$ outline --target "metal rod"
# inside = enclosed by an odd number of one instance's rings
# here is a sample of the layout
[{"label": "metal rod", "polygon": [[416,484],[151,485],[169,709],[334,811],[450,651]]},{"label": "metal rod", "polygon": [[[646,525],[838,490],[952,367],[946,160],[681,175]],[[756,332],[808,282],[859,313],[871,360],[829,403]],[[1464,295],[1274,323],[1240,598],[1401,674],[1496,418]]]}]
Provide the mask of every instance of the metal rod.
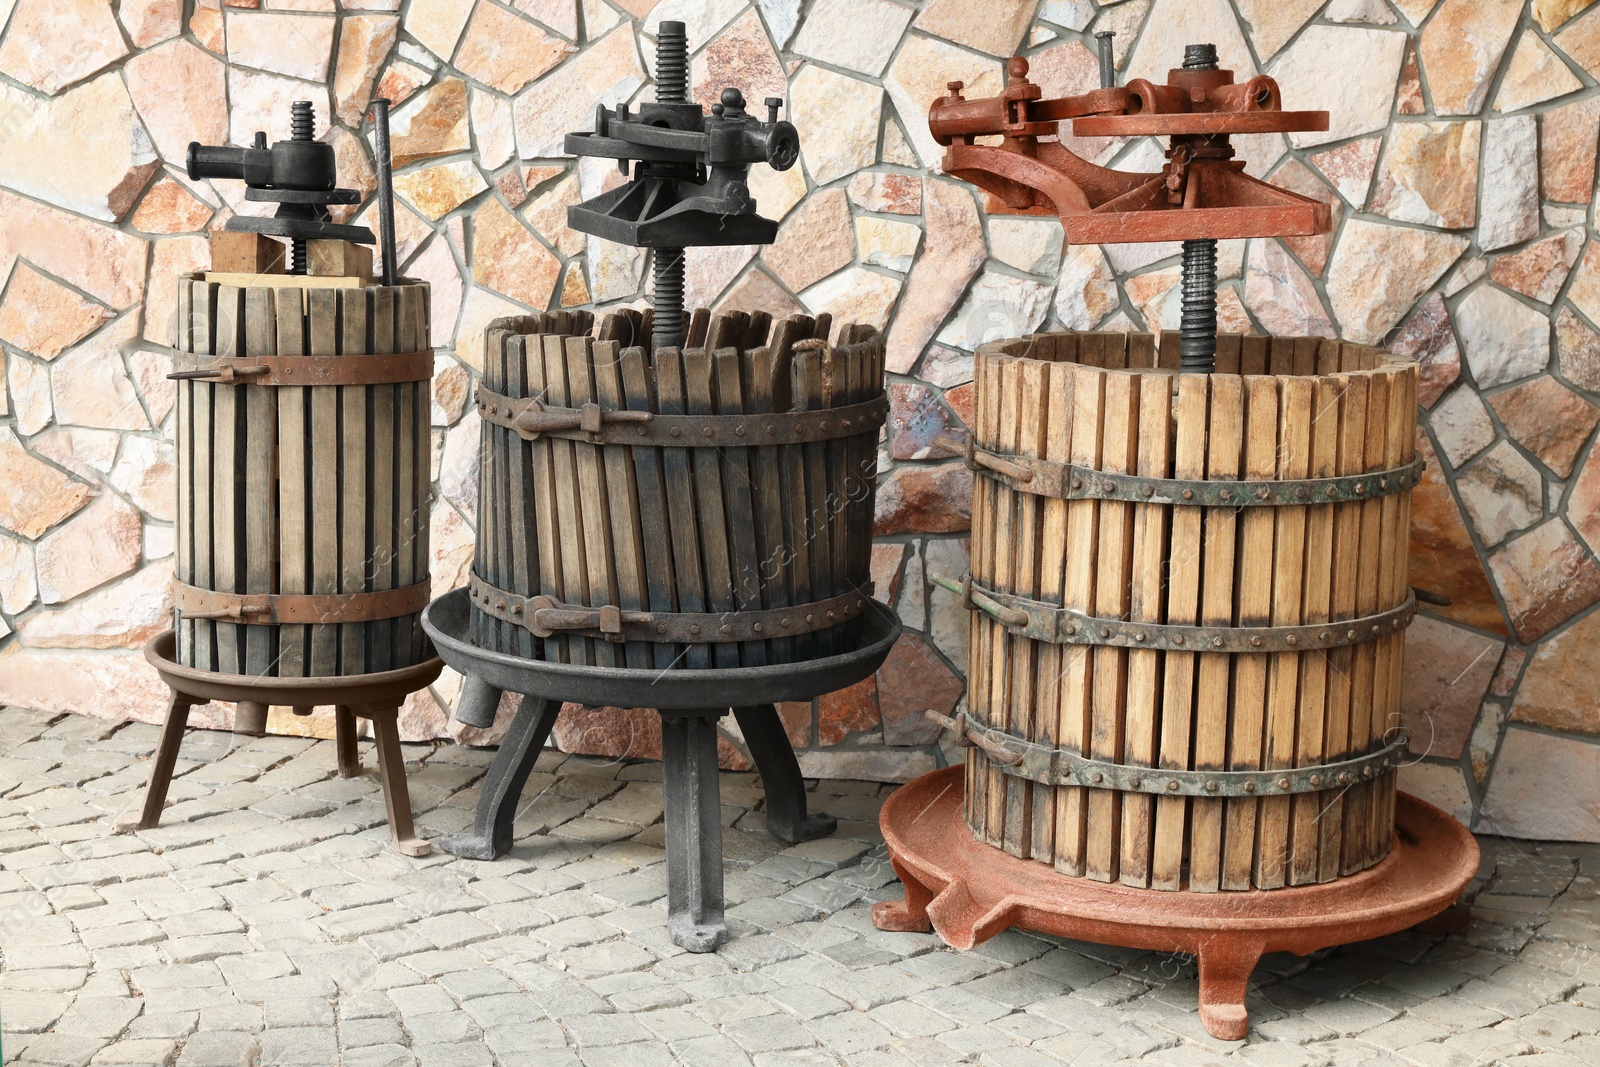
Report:
[{"label": "metal rod", "polygon": [[[291,140],[298,142],[306,142],[314,139],[314,116],[313,103],[308,100],[298,100],[291,103]],[[293,275],[303,275],[307,273],[307,239],[293,236],[290,240],[290,262],[286,273]]]},{"label": "metal rod", "polygon": [[1104,30],[1094,33],[1098,43],[1098,52],[1100,72],[1100,87],[1104,89],[1116,87],[1116,78],[1113,47],[1113,40],[1116,35],[1115,31]]},{"label": "metal rod", "polygon": [[[1216,288],[1217,243],[1215,239],[1193,239],[1183,241],[1182,252],[1180,338],[1180,372],[1213,373],[1215,369],[1217,319]],[[1218,51],[1214,44],[1190,44],[1185,49],[1183,70],[1213,70],[1218,68]]]},{"label": "metal rod", "polygon": [[372,100],[375,150],[377,169],[379,224],[379,239],[381,255],[381,284],[391,286],[396,283],[397,265],[392,178],[392,158],[389,127],[389,109],[392,102],[385,97]]},{"label": "metal rod", "polygon": [[657,247],[654,252],[653,267],[654,291],[653,301],[652,350],[681,347],[686,335],[684,300],[685,274],[684,251],[683,247]]}]

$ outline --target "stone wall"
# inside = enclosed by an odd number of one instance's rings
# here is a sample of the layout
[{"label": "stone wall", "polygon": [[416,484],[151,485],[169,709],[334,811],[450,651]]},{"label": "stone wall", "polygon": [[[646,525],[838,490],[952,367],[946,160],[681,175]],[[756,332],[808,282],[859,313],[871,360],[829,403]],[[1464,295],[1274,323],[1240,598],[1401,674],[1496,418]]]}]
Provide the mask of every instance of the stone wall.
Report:
[{"label": "stone wall", "polygon": [[[1591,447],[1600,407],[1600,243],[1593,234],[1600,63],[1600,10],[1589,0],[928,0],[517,0],[246,0],[0,0],[0,249],[6,286],[0,308],[6,384],[0,412],[0,703],[154,721],[165,697],[135,650],[166,623],[173,539],[172,387],[164,380],[177,274],[207,265],[206,232],[247,206],[239,184],[191,185],[180,172],[187,141],[247,143],[258,128],[283,137],[291,99],[311,98],[349,186],[375,184],[362,112],[375,90],[393,100],[400,253],[407,272],[433,284],[436,346],[433,571],[438,592],[463,583],[472,553],[479,424],[466,403],[489,319],[525,309],[640,301],[645,257],[567,230],[565,207],[619,180],[614,168],[561,159],[562,134],[588,125],[594,103],[649,98],[653,32],[663,17],[688,21],[695,97],[708,104],[725,83],[788,99],[803,140],[803,165],[781,175],[757,167],[753,184],[763,212],[784,221],[775,245],[691,252],[691,299],[710,306],[822,311],[887,327],[894,407],[883,455],[874,572],[909,632],[877,680],[784,713],[808,774],[900,779],[945,760],[919,710],[961,702],[966,621],[957,599],[928,580],[964,571],[971,477],[934,438],[960,434],[973,405],[970,349],[983,339],[1039,328],[1173,328],[1177,313],[1175,246],[1061,247],[1058,222],[984,216],[970,187],[942,178],[923,116],[949,78],[982,96],[1000,88],[1003,58],[1022,50],[1048,96],[1097,85],[1092,32],[1115,29],[1122,76],[1162,76],[1189,42],[1214,41],[1226,68],[1278,77],[1287,107],[1331,110],[1328,134],[1237,138],[1250,172],[1335,204],[1331,236],[1223,244],[1223,328],[1383,342],[1423,363],[1423,434],[1430,474],[1415,499],[1414,584],[1450,598],[1411,630],[1405,703],[1420,759],[1403,781],[1490,833],[1600,840],[1600,565],[1600,458]],[[647,753],[660,744],[649,714],[575,714],[559,738],[567,747]],[[460,683],[450,674],[406,708],[411,737],[461,734],[444,715]],[[1158,144],[1100,141],[1075,146],[1103,163],[1148,170],[1160,165]],[[274,716],[280,730],[326,730],[327,723]],[[206,708],[199,720],[225,724],[228,709]],[[726,761],[745,758],[730,733]]]}]

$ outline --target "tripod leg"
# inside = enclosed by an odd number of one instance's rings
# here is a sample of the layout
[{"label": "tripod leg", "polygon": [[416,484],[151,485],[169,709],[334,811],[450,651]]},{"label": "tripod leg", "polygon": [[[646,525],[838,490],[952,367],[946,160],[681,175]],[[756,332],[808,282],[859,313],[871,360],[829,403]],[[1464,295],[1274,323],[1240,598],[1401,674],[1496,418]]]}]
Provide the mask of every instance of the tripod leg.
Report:
[{"label": "tripod leg", "polygon": [[152,828],[159,824],[192,702],[189,698],[174,691],[172,695],[151,766],[150,777],[141,811],[137,814],[130,812],[119,817],[115,823],[116,832],[123,833]]},{"label": "tripod leg", "polygon": [[734,709],[734,714],[756,767],[761,776],[766,796],[767,830],[780,840],[793,844],[826,836],[836,829],[836,819],[826,814],[808,815],[805,786],[796,757],[773,704]]},{"label": "tripod leg", "polygon": [[524,696],[495,758],[481,785],[480,796],[472,829],[443,835],[436,842],[442,850],[465,858],[487,860],[503,855],[512,846],[512,830],[520,796],[540,751],[544,747],[561,709],[561,702],[529,696]]},{"label": "tripod leg", "polygon": [[720,710],[662,714],[662,745],[668,888],[668,932],[674,943],[691,952],[712,952],[728,938],[724,918],[723,859],[716,725]]}]

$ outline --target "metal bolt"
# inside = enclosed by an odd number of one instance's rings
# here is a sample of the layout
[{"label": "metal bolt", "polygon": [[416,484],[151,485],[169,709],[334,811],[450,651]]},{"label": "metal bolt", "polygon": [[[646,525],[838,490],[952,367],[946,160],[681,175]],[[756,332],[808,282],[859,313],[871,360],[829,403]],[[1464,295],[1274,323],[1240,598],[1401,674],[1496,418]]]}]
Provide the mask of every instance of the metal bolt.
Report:
[{"label": "metal bolt", "polygon": [[1315,786],[1319,786],[1322,781],[1320,774],[1311,774],[1308,780],[1310,785]]},{"label": "metal bolt", "polygon": [[1225,500],[1230,499],[1231,495],[1229,489],[1222,489],[1219,494],[1220,499]]},{"label": "metal bolt", "polygon": [[1254,647],[1260,647],[1262,643],[1260,636],[1252,636],[1250,639],[1250,644]]},{"label": "metal bolt", "polygon": [[1215,793],[1218,789],[1218,784],[1214,781],[1207,781],[1205,784],[1205,789],[1209,792]]},{"label": "metal bolt", "polygon": [[698,624],[689,626],[689,632],[693,635],[699,635],[701,632],[701,628]]},{"label": "metal bolt", "polygon": [[1287,645],[1294,646],[1298,644],[1298,635],[1290,634],[1285,637]]},{"label": "metal bolt", "polygon": [[1256,791],[1256,785],[1254,781],[1246,781],[1243,787],[1246,792],[1252,793]]},{"label": "metal bolt", "polygon": [[1186,641],[1182,634],[1177,634],[1172,637],[1173,643],[1181,646]]},{"label": "metal bolt", "polygon": [[1280,789],[1288,789],[1290,784],[1289,778],[1284,777],[1277,780],[1277,784]]},{"label": "metal bolt", "polygon": [[1182,493],[1183,498],[1187,500],[1193,499],[1194,495],[1194,491],[1191,489],[1184,489]]},{"label": "metal bolt", "polygon": [[1141,779],[1137,776],[1130,778],[1129,783],[1130,787],[1137,789],[1141,784]]}]

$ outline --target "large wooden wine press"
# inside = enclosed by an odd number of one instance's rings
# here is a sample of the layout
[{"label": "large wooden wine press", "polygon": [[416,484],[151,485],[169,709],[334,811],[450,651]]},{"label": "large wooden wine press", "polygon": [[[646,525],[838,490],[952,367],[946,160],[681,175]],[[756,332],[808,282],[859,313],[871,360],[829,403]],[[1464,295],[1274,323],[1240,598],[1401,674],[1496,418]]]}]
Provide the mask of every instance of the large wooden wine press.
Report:
[{"label": "large wooden wine press", "polygon": [[[1215,240],[1326,233],[1329,207],[1243,175],[1230,135],[1327,129],[1327,112],[1283,112],[1277,83],[1262,76],[1237,85],[1209,45],[1193,45],[1165,83],[1114,84],[1109,37],[1101,37],[1102,88],[1077,97],[1046,101],[1017,57],[1000,97],[964,100],[959,82],[931,106],[930,129],[947,150],[943,168],[990,192],[990,211],[1060,216],[1068,241],[1183,241],[1182,320],[1178,334],[1047,333],[983,344],[976,353],[977,414],[966,457],[975,473],[971,575],[958,585],[972,611],[967,714],[935,717],[967,748],[966,762],[908,784],[883,808],[882,825],[906,900],[876,906],[882,929],[936,929],[949,943],[966,948],[1011,925],[1125,945],[1198,954],[1202,1022],[1218,1038],[1245,1036],[1244,984],[1263,951],[1310,951],[1405,928],[1446,908],[1477,869],[1476,843],[1447,815],[1394,788],[1406,741],[1399,717],[1404,632],[1417,605],[1406,584],[1410,493],[1421,471],[1414,450],[1417,367],[1376,348],[1324,339],[1216,335]],[[1169,161],[1157,175],[1098,168],[1048,137],[1066,120],[1080,136],[1170,136]]]},{"label": "large wooden wine press", "polygon": [[654,252],[654,307],[606,314],[556,312],[496,320],[486,332],[484,378],[476,391],[483,439],[479,535],[470,583],[431,604],[423,621],[445,659],[468,677],[455,716],[478,727],[492,724],[503,691],[525,695],[483,787],[474,829],[440,839],[442,849],[485,860],[509,849],[518,795],[565,702],[659,709],[662,721],[669,933],[690,951],[713,951],[725,938],[716,722],[731,709],[767,790],[767,829],[790,843],[828,834],[835,821],[806,812],[804,784],[774,704],[845,688],[876,670],[898,635],[898,624],[871,599],[870,550],[877,435],[887,413],[883,340],[874,328],[799,315],[774,324],[766,313],[684,314],[684,249],[707,245],[771,243],[778,225],[760,216],[745,179],[752,164],[784,169],[798,161],[798,135],[769,98],[765,120],[749,113],[740,90],[724,89],[709,115],[689,98],[684,24],[665,20],[659,30],[656,99],[639,107],[598,108],[595,130],[567,136],[570,154],[618,160],[631,180],[568,210],[570,227]]}]

